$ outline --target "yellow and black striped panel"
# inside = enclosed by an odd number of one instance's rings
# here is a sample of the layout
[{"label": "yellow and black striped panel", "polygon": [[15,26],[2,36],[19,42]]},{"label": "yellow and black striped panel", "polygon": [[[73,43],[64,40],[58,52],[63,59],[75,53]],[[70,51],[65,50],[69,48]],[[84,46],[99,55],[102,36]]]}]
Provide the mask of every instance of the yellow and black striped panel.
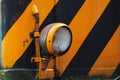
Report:
[{"label": "yellow and black striped panel", "polygon": [[[39,7],[40,17],[41,15],[40,20],[41,24],[47,16],[53,7],[57,2],[57,0],[56,1],[56,2],[53,0],[54,1],[48,0],[47,2],[43,0],[37,1],[38,0],[33,0],[35,1],[29,2],[29,4],[24,11],[24,12],[19,15],[21,17],[17,17],[16,22],[12,23],[11,25],[7,25],[6,20],[5,20],[2,31],[3,31],[3,35],[2,48],[2,63],[4,67],[13,67],[13,66],[18,59],[25,53],[26,53],[25,51],[29,50],[27,49],[32,41],[32,39],[30,37],[30,32],[32,32],[34,28],[34,17],[33,19],[31,8],[32,10],[32,5],[35,4]],[[8,6],[4,5],[5,4],[14,5],[10,3],[10,4],[5,0],[5,1],[3,0],[3,12],[4,13],[3,20],[7,18],[5,17],[8,17],[9,12],[8,11],[10,10],[8,10],[5,12],[6,8],[6,7],[10,7],[12,6]],[[33,44],[32,47],[30,50],[30,52],[27,52],[27,57],[26,55],[25,60],[35,53],[33,50],[34,46]],[[8,19],[7,22],[9,22],[12,20]],[[6,12],[7,14],[5,16],[5,14]],[[24,60],[23,63],[25,63]],[[13,19],[12,17],[11,19]],[[28,59],[27,61],[29,61]],[[48,2],[50,3],[47,3]],[[10,58],[7,58],[8,57]]]},{"label": "yellow and black striped panel", "polygon": [[[109,0],[99,1],[99,0],[95,2],[96,13],[94,13],[94,16],[90,19],[89,18],[89,23],[86,24],[87,27],[90,26],[90,20],[93,18],[100,15],[99,13],[102,11],[102,14],[95,24],[96,25],[92,25],[93,28],[92,29],[90,32],[86,31],[86,33],[89,33],[83,42],[82,41],[83,37],[81,40],[79,37],[79,40],[77,38],[74,40],[77,40],[83,44],[79,46],[77,53],[76,54],[75,48],[77,44],[78,46],[78,42],[77,42],[73,40],[73,44],[75,47],[74,51],[72,45],[70,51],[67,52],[69,53],[64,56],[60,58],[63,58],[59,60],[65,59],[64,60],[68,61],[66,62],[62,61],[59,62],[67,64],[70,60],[72,61],[69,63],[68,64],[66,68],[62,66],[60,67],[63,68],[64,74],[64,76],[73,76],[88,75],[89,72],[93,66],[96,61],[99,57],[100,54],[104,54],[102,52],[107,44],[110,40],[114,33],[117,29],[119,24],[119,13],[118,9],[119,1]],[[116,59],[114,59],[114,61],[110,63],[108,68],[105,69],[107,69],[112,66],[115,68],[114,70],[111,70],[109,69],[111,72],[110,74],[109,71],[103,74],[102,72],[98,72],[97,69],[95,72],[97,72],[101,75],[107,76],[104,74],[112,75],[112,72],[115,70],[117,66],[120,62],[120,57],[119,59],[120,54],[117,55],[113,55],[117,58],[117,65],[113,64]],[[80,35],[80,33],[80,32],[75,31],[76,33],[76,34]],[[91,12],[91,8],[90,7],[86,7],[90,10]],[[109,49],[107,50],[109,54],[107,55],[110,55]],[[89,1],[89,0],[85,2],[87,3],[87,6]],[[87,30],[84,26],[78,26],[85,28]],[[74,56],[72,59],[71,58],[71,55]],[[82,32],[81,35],[85,35]],[[118,46],[120,43],[118,42],[117,42]],[[99,67],[102,67],[100,64]],[[117,48],[117,52],[119,52]],[[73,54],[75,51],[75,55]],[[82,9],[83,8],[79,9],[82,10]],[[82,14],[82,13],[83,12],[79,13]],[[79,24],[81,23],[79,22],[78,22]],[[83,23],[82,21],[81,25]],[[95,3],[90,3],[93,4]],[[84,8],[84,3],[83,6]],[[81,37],[82,36],[78,36],[80,37]],[[117,45],[116,48],[118,47]],[[70,58],[71,59],[67,59],[69,58]],[[94,9],[93,7],[92,9]],[[101,9],[99,9],[100,7]],[[100,11],[98,10],[102,10]],[[72,24],[72,22],[70,23]],[[72,27],[74,26],[70,26]],[[71,52],[72,50],[72,54]],[[114,54],[114,52],[112,53]],[[67,56],[69,55],[69,57]],[[66,56],[66,60],[65,58]],[[65,68],[65,72],[64,70]],[[114,41],[113,42],[114,44]]]},{"label": "yellow and black striped panel", "polygon": [[108,43],[98,58],[94,64],[90,72],[89,71],[89,75],[99,75],[103,74],[107,76],[111,76],[113,74],[120,62],[119,58],[120,60],[120,52],[119,51],[120,45],[119,41],[120,41],[119,35],[120,37],[120,25],[118,28],[113,35],[113,36]]},{"label": "yellow and black striped panel", "polygon": [[2,26],[6,26],[4,27],[2,27],[2,32],[3,30],[2,37],[4,37],[9,30],[16,21],[22,14],[31,1],[32,0],[23,0],[25,1],[19,0],[15,0],[17,1],[13,0],[12,1],[6,0],[2,0],[2,4],[1,2],[2,6]]},{"label": "yellow and black striped panel", "polygon": [[[62,0],[58,2],[54,7],[49,14],[40,27],[40,31],[42,28],[45,28],[43,27],[50,23],[56,22],[60,21],[58,22],[63,22],[67,24],[69,24],[79,9],[82,5],[82,4],[84,1],[85,0],[81,1],[70,1],[72,2],[68,4],[69,1],[64,1]],[[31,43],[27,49],[24,53],[24,55],[18,59],[13,67],[16,68],[20,67],[21,66],[25,67],[26,66],[26,68],[31,68],[29,67],[34,65],[29,64],[31,65],[24,65],[25,64],[29,62],[30,64],[29,60],[31,57],[27,55],[29,54],[27,53],[31,54],[29,53],[33,54],[34,52],[34,47],[33,49],[34,43]],[[68,7],[60,8],[61,6],[58,5],[66,5],[67,7],[67,5],[71,7],[72,7],[72,8],[74,11],[70,14],[68,14],[72,11],[71,10],[70,8],[68,11]],[[78,3],[79,3],[81,3],[77,5],[79,6],[74,5]],[[25,58],[28,58],[26,62],[25,59]],[[59,12],[60,10],[60,14],[56,12]],[[74,9],[75,6],[77,8]],[[58,16],[59,17],[56,16],[57,14]],[[20,65],[21,63],[22,65]],[[66,10],[63,10],[64,9]],[[60,17],[62,18],[59,18]]]},{"label": "yellow and black striped panel", "polygon": [[[71,31],[72,29],[73,37],[73,42],[71,47],[67,53],[67,54],[61,57],[60,56],[60,60],[58,59],[60,62],[61,63],[65,64],[64,65],[63,67],[62,65],[60,66],[58,65],[59,68],[61,68],[61,72],[64,72],[65,69],[69,64],[77,53],[77,50],[79,54],[79,51],[78,50],[83,43],[87,36],[90,32],[101,15],[109,2],[109,0],[100,1],[88,0],[89,1],[85,1],[83,5],[79,10],[79,11],[75,17],[74,18],[70,25]],[[80,56],[84,58],[86,57],[84,56]],[[102,5],[97,5],[97,4],[101,4]],[[79,57],[76,58],[80,59]],[[82,63],[81,67],[83,65]],[[88,13],[90,14],[87,14]]]},{"label": "yellow and black striped panel", "polygon": [[[31,38],[30,37],[30,32],[32,32],[34,28],[35,22],[34,17],[32,15],[32,7],[35,3],[37,5],[39,10],[40,16],[40,25],[41,25],[52,9],[56,4],[59,1],[57,0],[24,0],[25,1],[19,0],[13,0],[12,2],[7,0],[3,0],[2,3],[2,23],[3,21],[2,28],[3,35],[2,44],[2,66],[6,68],[20,68],[29,69],[28,72],[23,70],[23,72],[18,70],[10,72],[9,72],[11,75],[13,79],[11,80],[16,80],[20,79],[25,80],[30,80],[31,78],[32,77],[27,77],[25,73],[30,73],[31,76],[35,75],[36,73],[37,72],[32,69],[36,69],[36,64],[32,63],[31,62],[31,57],[35,55],[34,44]],[[17,9],[12,7],[18,7]],[[16,15],[18,15],[17,17],[13,17]],[[13,12],[11,9],[14,9]],[[21,8],[20,10],[18,9]],[[9,23],[11,24],[6,24]],[[11,12],[9,11],[11,10]],[[32,71],[32,75],[31,73]],[[20,4],[22,5],[19,5]],[[30,70],[31,69],[33,70]],[[23,77],[20,77],[21,76]]]},{"label": "yellow and black striped panel", "polygon": [[[19,68],[35,69],[37,65],[30,62],[31,57],[35,54],[34,46],[34,42],[32,40],[29,35],[33,30],[34,26],[34,19],[31,12],[32,5],[35,4],[37,5],[40,13],[40,31],[48,24],[55,22],[61,22],[65,23],[69,25],[72,31],[73,36],[73,40],[72,44],[70,48],[66,54],[58,58],[57,59],[57,68],[62,74],[63,72],[63,76],[69,76],[94,75],[101,74],[109,76],[115,73],[115,72],[120,73],[119,70],[118,72],[120,62],[119,53],[118,49],[120,44],[119,42],[115,42],[117,37],[118,41],[119,39],[119,26],[120,22],[119,15],[119,0],[23,0],[25,1],[20,0],[16,0],[15,5],[12,5],[15,3],[7,0],[3,0],[2,6],[3,18],[3,26],[2,30],[3,30],[2,51],[2,64],[4,67]],[[108,70],[111,67],[111,66],[115,68],[105,72],[103,71],[95,70],[98,66],[102,68],[106,66],[109,67],[109,68],[103,68]],[[117,58],[115,60],[113,57],[113,61],[109,61],[109,56],[111,59],[111,55]],[[111,45],[115,47],[112,51],[109,49],[112,49]],[[13,12],[12,10],[10,15],[8,12],[12,9],[13,8]],[[105,58],[105,62],[103,62],[104,57]],[[17,9],[13,7],[17,7]],[[5,12],[6,10],[7,12],[6,14]],[[114,52],[116,52],[115,54],[114,56]]]}]

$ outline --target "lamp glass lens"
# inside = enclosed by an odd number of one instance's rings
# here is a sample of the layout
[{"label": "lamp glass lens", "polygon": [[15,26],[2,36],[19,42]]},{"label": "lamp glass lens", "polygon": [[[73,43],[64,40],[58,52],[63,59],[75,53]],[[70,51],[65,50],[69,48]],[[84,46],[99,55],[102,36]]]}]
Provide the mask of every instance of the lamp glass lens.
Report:
[{"label": "lamp glass lens", "polygon": [[71,33],[68,28],[64,27],[60,27],[55,33],[53,39],[53,48],[56,54],[57,53],[59,55],[61,55],[61,53],[64,53],[69,47],[71,43]]}]

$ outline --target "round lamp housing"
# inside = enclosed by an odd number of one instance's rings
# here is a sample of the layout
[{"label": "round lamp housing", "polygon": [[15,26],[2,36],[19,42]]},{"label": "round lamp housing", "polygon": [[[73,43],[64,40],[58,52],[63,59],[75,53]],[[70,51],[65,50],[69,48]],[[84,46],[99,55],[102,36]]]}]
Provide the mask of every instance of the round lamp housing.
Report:
[{"label": "round lamp housing", "polygon": [[72,42],[72,34],[70,29],[69,29],[68,25],[67,25],[63,23],[53,23],[48,25],[41,31],[39,40],[40,40],[41,53],[43,56],[47,56],[51,55],[58,56],[62,55],[69,49]]}]

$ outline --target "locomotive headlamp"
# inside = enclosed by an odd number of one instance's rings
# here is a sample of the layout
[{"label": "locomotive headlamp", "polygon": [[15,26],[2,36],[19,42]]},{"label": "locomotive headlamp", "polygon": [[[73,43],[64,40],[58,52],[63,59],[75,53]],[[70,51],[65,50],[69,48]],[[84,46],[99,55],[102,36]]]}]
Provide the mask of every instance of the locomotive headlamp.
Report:
[{"label": "locomotive headlamp", "polygon": [[62,23],[54,23],[47,25],[41,32],[39,40],[40,40],[40,44],[42,52],[41,54],[44,56],[44,55],[47,56],[45,55],[50,55],[59,56],[64,54],[69,48],[71,44],[72,40],[72,34],[70,30],[66,24]]},{"label": "locomotive headlamp", "polygon": [[35,42],[35,53],[36,51],[35,57],[33,57],[32,56],[31,61],[37,63],[37,67],[39,68],[38,77],[41,80],[46,79],[48,77],[46,73],[47,72],[47,68],[48,64],[51,59],[51,56],[53,60],[51,62],[53,63],[49,65],[54,65],[52,66],[51,67],[53,71],[51,71],[55,74],[54,75],[53,77],[53,73],[50,78],[56,77],[57,73],[56,70],[57,72],[56,63],[56,56],[59,56],[64,54],[69,48],[71,44],[72,40],[72,34],[70,30],[66,24],[62,23],[53,23],[46,26],[40,33],[40,36],[39,33],[39,11],[37,7],[37,5],[33,5],[32,10],[33,14],[32,14],[35,19],[35,24],[34,29],[32,33],[30,33],[31,38],[33,38]]}]

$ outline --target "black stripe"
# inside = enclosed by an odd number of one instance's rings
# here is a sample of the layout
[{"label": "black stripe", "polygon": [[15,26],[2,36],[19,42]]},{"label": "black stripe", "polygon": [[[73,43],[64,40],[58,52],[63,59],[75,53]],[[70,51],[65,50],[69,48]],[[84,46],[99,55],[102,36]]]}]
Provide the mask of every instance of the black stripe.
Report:
[{"label": "black stripe", "polygon": [[13,68],[21,68],[32,69],[36,67],[35,64],[34,64],[30,62],[31,60],[31,56],[35,56],[35,51],[34,44],[34,40],[33,43],[32,41],[30,45],[32,46],[28,46],[30,47],[24,52],[27,54],[23,54],[21,58],[23,59],[19,59],[14,65]]},{"label": "black stripe", "polygon": [[52,10],[43,23],[40,28],[41,31],[46,25],[47,25],[51,23],[58,22],[62,22],[68,24],[72,21],[73,18],[76,14],[84,2],[84,0],[59,0],[59,1],[56,5]]},{"label": "black stripe", "polygon": [[36,75],[36,70],[35,70],[37,67],[36,63],[32,63],[31,61],[31,57],[34,56],[35,56],[34,42],[32,42],[29,47],[22,56],[14,65],[12,68],[15,69],[33,69],[31,70],[17,70],[9,72],[8,73],[11,77],[12,80],[34,80],[34,76]]},{"label": "black stripe", "polygon": [[2,7],[1,6],[2,10],[2,40],[8,31],[20,16],[24,11],[27,6],[31,1],[32,0],[2,0],[2,5],[1,3]]},{"label": "black stripe", "polygon": [[[84,1],[85,0],[59,0],[59,1],[54,7],[47,17],[43,23],[41,27],[41,29],[43,28],[48,24],[55,22],[63,22],[67,24],[69,24],[73,18],[79,10],[82,5]],[[31,54],[35,54],[34,45],[34,41],[33,41],[28,48],[24,53],[20,59],[18,59],[13,67],[14,68],[36,68],[35,64],[33,64],[30,62],[30,58],[34,55]]]},{"label": "black stripe", "polygon": [[86,76],[89,72],[91,68],[99,56],[101,52],[102,52],[106,45],[109,41],[113,35],[117,28],[120,22],[119,17],[120,19],[119,14],[119,7],[118,9],[119,5],[118,0],[111,0],[111,1],[102,15],[95,25],[82,45],[75,56],[72,60],[70,64],[68,66],[63,75],[66,76]]}]

